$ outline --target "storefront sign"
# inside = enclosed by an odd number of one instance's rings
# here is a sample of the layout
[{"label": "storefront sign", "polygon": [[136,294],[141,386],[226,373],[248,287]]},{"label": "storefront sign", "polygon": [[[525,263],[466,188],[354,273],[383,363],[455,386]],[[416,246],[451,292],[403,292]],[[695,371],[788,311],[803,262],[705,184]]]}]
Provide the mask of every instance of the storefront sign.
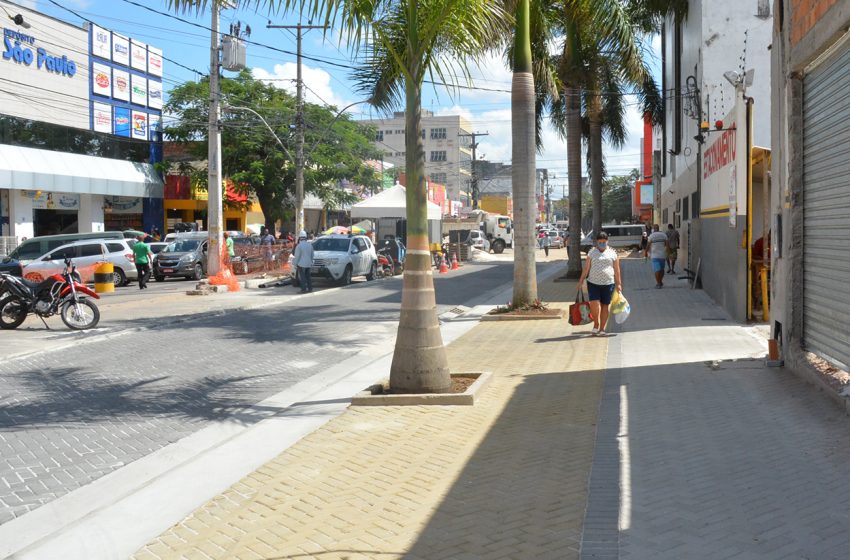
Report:
[{"label": "storefront sign", "polygon": [[155,109],[161,109],[163,105],[162,98],[162,83],[151,80],[148,83],[148,106]]},{"label": "storefront sign", "polygon": [[112,34],[112,61],[129,67],[130,53],[130,45],[128,39],[118,34]]},{"label": "storefront sign", "polygon": [[147,56],[146,45],[131,39],[130,49],[131,67],[138,70],[147,71]]},{"label": "storefront sign", "polygon": [[143,211],[143,199],[139,197],[105,196],[104,199],[104,210],[116,214],[141,214]]},{"label": "storefront sign", "polygon": [[148,141],[148,116],[145,112],[132,111],[131,124],[132,122],[131,137]]},{"label": "storefront sign", "polygon": [[32,209],[70,210],[79,210],[80,206],[80,200],[78,194],[20,190],[21,196],[32,199]]},{"label": "storefront sign", "polygon": [[111,34],[110,32],[95,25],[92,25],[92,54],[101,58],[108,60],[110,60],[112,51],[111,38]]},{"label": "storefront sign", "polygon": [[112,70],[113,76],[113,80],[112,97],[115,99],[125,101],[130,101],[130,76],[129,72],[115,68]]},{"label": "storefront sign", "polygon": [[130,110],[122,107],[113,107],[114,134],[119,136],[130,137],[131,133],[130,134],[131,126],[130,121],[131,117]]},{"label": "storefront sign", "polygon": [[131,75],[131,101],[136,104],[143,105],[147,105],[147,81],[145,78],[135,75]]},{"label": "storefront sign", "polygon": [[92,63],[92,93],[106,97],[110,97],[112,93],[112,76],[110,67],[99,63]]},{"label": "storefront sign", "polygon": [[155,76],[162,77],[163,73],[163,62],[161,49],[159,49],[152,47],[148,47],[148,73]]},{"label": "storefront sign", "polygon": [[3,49],[2,60],[30,66],[35,62],[37,68],[72,78],[77,72],[76,63],[65,56],[51,55],[44,48],[38,47],[33,51],[36,41],[34,36],[24,34],[17,31],[4,28],[3,39]]},{"label": "storefront sign", "polygon": [[112,133],[112,108],[109,104],[95,103],[93,105],[93,127],[94,131],[99,132]]},{"label": "storefront sign", "polygon": [[154,141],[159,139],[155,136],[157,132],[161,132],[162,120],[161,115],[151,114],[148,117],[148,123],[150,134],[150,140]]}]

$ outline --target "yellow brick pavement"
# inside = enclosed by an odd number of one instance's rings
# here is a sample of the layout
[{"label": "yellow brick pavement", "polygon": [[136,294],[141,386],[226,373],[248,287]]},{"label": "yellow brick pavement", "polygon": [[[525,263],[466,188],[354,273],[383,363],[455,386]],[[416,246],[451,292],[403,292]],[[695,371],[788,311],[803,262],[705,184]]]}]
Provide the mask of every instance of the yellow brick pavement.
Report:
[{"label": "yellow brick pavement", "polygon": [[[353,407],[230,488],[136,553],[135,559],[410,559],[577,559],[608,341],[579,334],[564,321],[483,322],[448,347],[451,366],[458,371],[493,370],[495,378],[474,407]],[[573,294],[574,284],[548,282],[541,287],[541,295]]]}]

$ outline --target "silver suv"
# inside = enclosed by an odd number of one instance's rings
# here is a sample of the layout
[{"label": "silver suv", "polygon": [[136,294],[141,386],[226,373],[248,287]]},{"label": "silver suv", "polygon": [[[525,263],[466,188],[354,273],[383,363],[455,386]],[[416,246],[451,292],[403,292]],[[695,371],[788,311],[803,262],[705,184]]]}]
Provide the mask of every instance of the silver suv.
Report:
[{"label": "silver suv", "polygon": [[33,281],[40,281],[54,274],[61,273],[64,268],[64,260],[68,258],[72,259],[83,282],[93,282],[95,269],[98,264],[104,262],[109,262],[113,264],[113,281],[116,286],[122,286],[138,278],[138,273],[134,263],[133,253],[129,242],[123,239],[89,239],[63,245],[24,266],[22,272],[23,277]]},{"label": "silver suv", "polygon": [[[375,247],[367,236],[329,235],[320,237],[312,241],[314,256],[311,271],[312,276],[321,276],[344,285],[350,284],[352,277],[359,276],[365,276],[367,280],[372,280],[376,277],[377,269],[377,257]],[[292,257],[290,257],[291,270],[290,275],[295,283],[295,269],[292,265]]]}]

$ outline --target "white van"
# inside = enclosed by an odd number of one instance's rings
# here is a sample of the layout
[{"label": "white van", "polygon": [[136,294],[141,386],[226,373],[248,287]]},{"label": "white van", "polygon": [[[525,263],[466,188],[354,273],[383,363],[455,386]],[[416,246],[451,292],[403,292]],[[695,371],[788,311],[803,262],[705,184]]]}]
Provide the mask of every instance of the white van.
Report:
[{"label": "white van", "polygon": [[[643,234],[646,230],[645,226],[640,224],[612,224],[602,226],[602,231],[608,234],[608,245],[613,248],[620,248],[639,247]],[[581,250],[585,252],[589,251],[595,244],[595,232],[591,232],[581,240]]]}]

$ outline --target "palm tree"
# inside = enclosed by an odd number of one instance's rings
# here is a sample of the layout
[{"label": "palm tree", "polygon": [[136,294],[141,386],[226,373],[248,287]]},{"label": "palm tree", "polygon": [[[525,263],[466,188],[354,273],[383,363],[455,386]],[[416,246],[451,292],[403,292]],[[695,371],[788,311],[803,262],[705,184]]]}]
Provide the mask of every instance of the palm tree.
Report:
[{"label": "palm tree", "polygon": [[[585,92],[602,92],[599,68],[606,69],[598,60],[600,53],[608,52],[621,60],[621,69],[626,67],[628,77],[637,79],[635,70],[642,64],[640,49],[635,40],[635,26],[645,33],[657,28],[661,20],[670,13],[680,20],[687,12],[688,0],[562,0],[565,36],[562,52],[558,58],[559,75],[564,87],[564,99],[552,105],[553,124],[567,139],[570,216],[569,261],[567,277],[577,278],[581,271],[580,237],[581,233],[581,193],[582,97],[586,99],[586,109],[590,118],[588,123],[589,149],[595,176],[598,180],[594,194],[594,226],[601,226],[601,160],[602,116],[605,112],[603,100],[596,96],[586,97]],[[644,72],[642,85],[648,87],[652,82]],[[644,101],[657,98],[656,94],[646,93]],[[608,79],[618,75],[610,72]]]},{"label": "palm tree", "polygon": [[424,170],[425,154],[421,134],[421,101],[423,80],[430,74],[444,81],[455,79],[451,68],[458,68],[462,76],[468,79],[467,61],[475,61],[485,47],[494,43],[512,23],[510,16],[493,0],[367,0],[360,2],[344,2],[340,0],[280,0],[284,10],[305,8],[314,20],[323,20],[329,27],[338,24],[354,49],[366,55],[366,63],[355,71],[357,82],[375,107],[386,111],[397,105],[403,97],[406,111],[405,165],[407,172],[406,204],[408,253],[403,282],[401,313],[389,384],[396,390],[411,392],[447,392],[451,386],[448,364],[438,322],[429,247],[427,213],[427,195]]}]

